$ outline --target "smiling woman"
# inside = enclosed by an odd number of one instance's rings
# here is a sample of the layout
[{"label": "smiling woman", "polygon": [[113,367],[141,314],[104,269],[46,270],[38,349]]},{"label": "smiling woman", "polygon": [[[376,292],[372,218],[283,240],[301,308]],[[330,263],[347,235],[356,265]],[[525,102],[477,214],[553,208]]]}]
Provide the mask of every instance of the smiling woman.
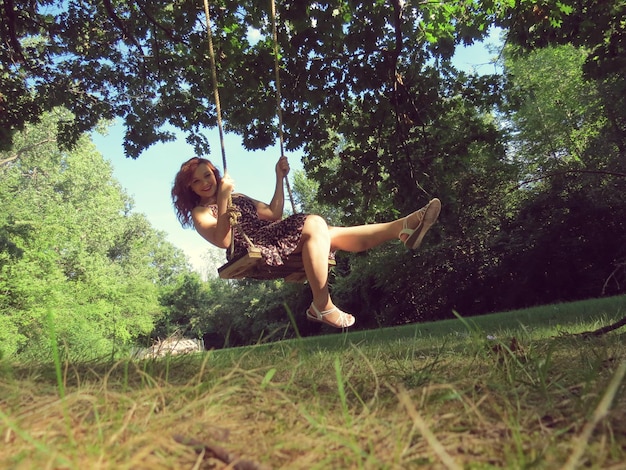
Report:
[{"label": "smiling woman", "polygon": [[306,277],[313,295],[313,301],[306,313],[307,319],[339,328],[351,327],[355,322],[354,316],[344,312],[335,306],[329,294],[328,281],[329,255],[335,251],[363,252],[398,237],[406,247],[412,250],[419,248],[426,233],[437,220],[441,207],[439,199],[432,199],[429,204],[407,216],[390,222],[346,227],[331,227],[321,216],[309,214],[293,214],[283,219],[284,199],[283,180],[290,170],[288,160],[283,156],[277,162],[275,168],[276,177],[274,195],[269,205],[241,194],[233,194],[234,182],[227,174],[221,177],[218,170],[209,160],[195,157],[184,163],[176,176],[171,193],[178,220],[185,227],[193,226],[202,237],[217,247],[225,248],[231,245],[231,249],[227,256],[231,260],[246,254],[251,247],[257,249],[264,263],[269,266],[281,266],[296,256],[300,256]]},{"label": "smiling woman", "polygon": [[197,157],[195,157],[182,164],[180,171],[176,175],[171,193],[174,206],[177,217],[183,227],[185,228],[194,226],[191,215],[194,208],[201,206],[209,201],[214,201],[218,185],[221,183],[222,179],[219,171],[209,160]]}]

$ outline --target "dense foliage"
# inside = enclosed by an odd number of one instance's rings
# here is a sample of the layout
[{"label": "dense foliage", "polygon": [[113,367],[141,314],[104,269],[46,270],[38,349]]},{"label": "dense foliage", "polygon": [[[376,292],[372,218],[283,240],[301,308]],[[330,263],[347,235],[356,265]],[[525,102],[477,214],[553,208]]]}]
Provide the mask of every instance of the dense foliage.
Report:
[{"label": "dense foliage", "polygon": [[[296,194],[303,209],[323,214],[334,224],[373,222],[409,213],[436,194],[445,204],[439,224],[421,252],[412,255],[394,243],[355,257],[340,255],[332,289],[341,306],[358,315],[360,328],[448,317],[454,308],[464,315],[624,292],[626,284],[626,54],[624,43],[624,2],[544,1],[517,0],[440,2],[402,1],[351,2],[339,0],[306,3],[294,1],[277,2],[284,123],[287,147],[302,149],[306,174],[296,178]],[[168,123],[184,131],[200,153],[209,150],[202,130],[216,125],[202,2],[87,1],[71,2],[4,0],[0,58],[0,121],[4,148],[13,148],[9,165],[29,183],[41,173],[26,177],[19,167],[26,145],[18,131],[61,105],[72,112],[60,118],[57,133],[43,138],[48,145],[72,146],[102,118],[121,117],[126,126],[125,154],[136,159],[146,147],[174,136],[163,130]],[[145,306],[155,305],[156,294],[165,311],[152,335],[163,335],[180,328],[193,335],[211,335],[211,346],[244,344],[268,335],[295,334],[285,310],[292,312],[300,335],[316,332],[301,320],[309,299],[306,288],[281,283],[235,283],[162,273]],[[211,4],[222,106],[227,129],[241,135],[248,149],[263,148],[276,140],[274,59],[268,0]],[[151,231],[142,218],[124,212],[124,224],[92,228],[107,249],[107,263],[80,256],[83,239],[69,230],[62,250],[57,229],[36,245],[25,246],[32,233],[30,220],[8,206],[0,235],[1,268],[33,257],[52,270],[49,279],[62,282],[132,261],[125,243]],[[456,47],[484,39],[492,25],[502,28],[505,47],[497,53],[502,74],[478,75],[456,70],[451,60]],[[67,211],[45,205],[46,222],[71,227]],[[12,285],[1,298],[7,310],[29,296]],[[30,317],[3,325],[5,331],[23,331]],[[138,310],[136,334],[146,334],[149,328]],[[89,291],[105,294],[111,286],[92,283]],[[60,158],[47,169],[66,170]],[[4,192],[17,185],[8,179]]]},{"label": "dense foliage", "polygon": [[[60,125],[60,142],[70,145],[101,118],[121,117],[127,126],[126,149],[128,156],[136,157],[151,144],[174,137],[162,127],[168,123],[185,131],[200,150],[207,150],[202,128],[216,125],[215,108],[210,99],[211,84],[203,2],[99,0],[85,2],[46,0],[3,0],[0,59],[3,71],[0,82],[2,143],[10,144],[12,132],[57,106],[69,108],[75,115]],[[394,108],[400,130],[411,134],[411,123],[422,126],[439,110],[428,106],[434,97],[436,72],[432,67],[451,58],[456,44],[468,44],[485,36],[491,23],[518,25],[535,2],[505,0],[481,3],[470,0],[459,2],[353,2],[334,0],[307,3],[292,0],[277,3],[287,136],[292,148],[326,138],[329,129],[343,129],[345,115],[360,111],[365,115],[373,115],[372,128]],[[241,2],[225,1],[211,4],[223,108],[229,128],[243,135],[250,148],[264,147],[274,141],[275,122],[272,101],[275,87],[269,0],[249,0]],[[564,15],[562,4],[556,1],[544,14],[551,21]],[[486,91],[494,86],[490,81],[468,79],[469,83]]]},{"label": "dense foliage", "polygon": [[4,353],[48,357],[50,349],[50,327],[54,328],[59,343],[68,347],[72,355],[85,358],[112,353],[115,349],[129,346],[141,335],[149,335],[162,310],[158,302],[159,288],[173,282],[178,275],[188,269],[182,253],[166,241],[164,235],[154,230],[144,216],[132,211],[132,202],[112,177],[112,169],[86,138],[80,139],[72,152],[59,151],[54,134],[55,124],[62,115],[44,115],[41,125],[26,127],[24,131],[16,134],[13,153],[0,153],[0,327],[0,348]]}]

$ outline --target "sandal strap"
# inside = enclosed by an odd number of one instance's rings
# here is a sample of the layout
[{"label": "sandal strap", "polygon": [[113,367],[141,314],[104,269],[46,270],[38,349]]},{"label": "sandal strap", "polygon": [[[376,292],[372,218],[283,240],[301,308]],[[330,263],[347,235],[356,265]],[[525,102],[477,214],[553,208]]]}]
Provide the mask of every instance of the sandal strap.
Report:
[{"label": "sandal strap", "polygon": [[398,238],[402,241],[401,237],[402,235],[406,235],[409,236],[415,232],[415,230],[414,229],[404,228],[399,232]]},{"label": "sandal strap", "polygon": [[[398,237],[402,242],[401,236],[404,235],[411,236],[415,231],[420,229],[423,221],[424,215],[428,206],[420,209],[410,214],[403,219],[403,226],[402,230],[398,233]],[[414,229],[408,228],[408,219],[412,216],[418,213],[422,213],[422,218]]]},{"label": "sandal strap", "polygon": [[337,306],[330,309],[324,311],[320,311],[315,305],[313,302],[310,307],[311,307],[315,313],[316,317],[319,319],[337,310]]},{"label": "sandal strap", "polygon": [[[307,311],[306,314],[309,319],[332,326],[339,328],[348,328],[354,324],[354,319],[350,320],[351,315],[348,314],[338,309],[336,306],[330,309],[324,311],[320,311],[312,302],[310,307]],[[336,323],[324,320],[324,316],[325,316],[335,311],[339,311],[338,323]]]}]

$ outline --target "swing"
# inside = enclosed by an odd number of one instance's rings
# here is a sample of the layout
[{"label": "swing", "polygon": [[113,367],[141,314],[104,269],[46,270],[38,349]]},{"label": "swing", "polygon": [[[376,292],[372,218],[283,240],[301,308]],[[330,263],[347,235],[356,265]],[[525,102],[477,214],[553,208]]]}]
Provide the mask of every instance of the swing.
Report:
[{"label": "swing", "polygon": [[[248,245],[247,252],[218,268],[218,276],[223,279],[251,279],[260,280],[283,279],[288,282],[296,282],[301,283],[307,281],[301,254],[293,254],[284,260],[284,264],[279,266],[270,266],[265,263],[260,251],[239,227],[237,215],[231,212],[230,224],[232,228],[231,243],[231,254],[234,247],[234,230],[240,230],[243,237]],[[217,77],[215,57],[213,46],[208,0],[204,0],[204,7],[206,22],[213,89],[221,148],[222,160],[225,174],[227,169],[221,112],[221,107],[217,82]],[[284,155],[284,144],[278,54],[278,43],[276,21],[275,2],[271,0],[271,9],[273,32],[276,84],[276,102],[279,125],[279,138],[281,155]],[[296,209],[288,179],[284,179],[294,214]],[[328,262],[329,269],[337,264],[330,256]],[[229,196],[229,208],[232,208],[232,200]]]}]

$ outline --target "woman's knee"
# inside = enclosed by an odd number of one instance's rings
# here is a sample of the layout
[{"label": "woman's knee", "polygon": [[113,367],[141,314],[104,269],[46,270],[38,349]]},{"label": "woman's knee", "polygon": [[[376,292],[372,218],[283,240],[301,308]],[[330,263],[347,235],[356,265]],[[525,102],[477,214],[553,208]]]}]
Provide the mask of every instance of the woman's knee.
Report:
[{"label": "woman's knee", "polygon": [[321,217],[317,215],[308,215],[305,221],[303,228],[303,235],[309,238],[315,238],[320,237],[329,238],[329,229],[327,224],[325,220]]},{"label": "woman's knee", "polygon": [[328,226],[325,220],[321,216],[315,215],[307,215],[304,226],[304,230],[309,230],[318,231],[322,229],[328,231]]}]

